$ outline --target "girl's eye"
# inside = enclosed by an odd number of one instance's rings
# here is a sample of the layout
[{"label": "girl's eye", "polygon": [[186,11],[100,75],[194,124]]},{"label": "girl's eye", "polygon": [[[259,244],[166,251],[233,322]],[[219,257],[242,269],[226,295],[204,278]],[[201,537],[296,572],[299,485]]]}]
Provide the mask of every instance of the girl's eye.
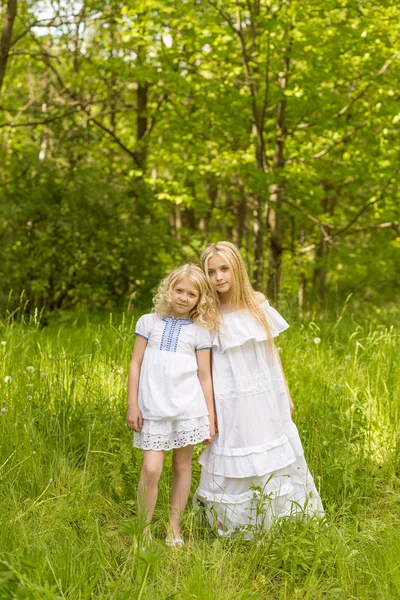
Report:
[{"label": "girl's eye", "polygon": [[223,271],[227,271],[229,268],[227,266],[223,266],[221,270]]},{"label": "girl's eye", "polygon": [[209,271],[208,274],[210,276],[212,276],[214,273],[214,271]]}]

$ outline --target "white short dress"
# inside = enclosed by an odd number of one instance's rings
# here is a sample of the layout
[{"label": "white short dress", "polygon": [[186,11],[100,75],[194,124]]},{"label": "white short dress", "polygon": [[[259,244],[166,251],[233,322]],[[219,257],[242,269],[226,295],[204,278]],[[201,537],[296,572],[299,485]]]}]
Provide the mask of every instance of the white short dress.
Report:
[{"label": "white short dress", "polygon": [[[268,340],[264,328],[245,309],[223,315],[223,323],[220,331],[213,341],[213,381],[219,433],[212,444],[201,454],[199,461],[202,467],[199,485],[194,498],[194,504],[200,503],[206,507],[207,518],[212,526],[217,528],[220,535],[226,535],[242,527],[250,538],[255,527],[264,529],[268,528],[274,519],[294,514],[308,514],[323,515],[323,507],[312,477],[308,469],[298,431],[291,418],[288,396],[276,349],[272,340]],[[290,326],[267,301],[263,305],[273,338]]]},{"label": "white short dress", "polygon": [[195,444],[209,438],[209,422],[207,406],[198,376],[198,367],[195,352],[211,348],[211,337],[210,332],[194,323],[191,319],[167,316],[160,318],[155,312],[141,316],[137,323],[135,333],[148,340],[141,368],[138,395],[138,405],[143,415],[143,427],[140,433],[134,433],[134,446],[146,450],[168,450]]}]

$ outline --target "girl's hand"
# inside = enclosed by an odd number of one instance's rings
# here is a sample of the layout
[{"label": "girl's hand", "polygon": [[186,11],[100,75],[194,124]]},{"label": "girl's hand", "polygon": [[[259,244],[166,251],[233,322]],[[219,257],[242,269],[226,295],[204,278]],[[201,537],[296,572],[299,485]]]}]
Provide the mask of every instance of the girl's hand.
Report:
[{"label": "girl's hand", "polygon": [[143,423],[143,419],[142,414],[138,406],[137,405],[129,407],[128,406],[128,410],[126,418],[126,423],[129,428],[135,432],[140,433]]},{"label": "girl's hand", "polygon": [[217,432],[216,430],[215,419],[213,415],[213,417],[209,416],[210,430],[210,437],[202,442],[205,446],[209,445],[212,443],[215,436]]}]

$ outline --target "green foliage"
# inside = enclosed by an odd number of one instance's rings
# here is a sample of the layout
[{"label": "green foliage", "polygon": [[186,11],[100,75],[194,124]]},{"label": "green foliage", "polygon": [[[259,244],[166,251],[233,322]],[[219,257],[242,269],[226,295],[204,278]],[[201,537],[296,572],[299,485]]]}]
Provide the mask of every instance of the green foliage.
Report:
[{"label": "green foliage", "polygon": [[[0,171],[0,241],[2,248],[0,307],[4,309],[11,288],[16,299],[24,289],[32,306],[59,308],[148,306],[152,289],[166,270],[185,260],[195,260],[207,240],[231,239],[241,247],[251,272],[261,263],[265,268],[254,277],[261,291],[273,275],[272,259],[283,261],[282,294],[293,297],[301,287],[304,306],[312,307],[317,296],[322,306],[329,304],[331,291],[343,298],[350,292],[377,300],[378,293],[390,296],[399,282],[393,277],[399,258],[398,136],[400,119],[395,84],[399,78],[399,8],[394,2],[324,2],[242,2],[228,0],[119,2],[66,3],[56,0],[43,15],[37,3],[20,1],[0,103],[0,141],[2,148]],[[258,231],[262,233],[262,247],[257,246]],[[279,204],[273,194],[279,188]]]}]

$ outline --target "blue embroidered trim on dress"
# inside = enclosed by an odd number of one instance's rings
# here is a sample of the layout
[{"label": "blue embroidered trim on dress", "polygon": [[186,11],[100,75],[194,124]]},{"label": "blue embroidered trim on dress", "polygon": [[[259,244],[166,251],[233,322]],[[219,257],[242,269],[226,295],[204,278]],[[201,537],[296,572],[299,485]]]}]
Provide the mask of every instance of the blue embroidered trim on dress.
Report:
[{"label": "blue embroidered trim on dress", "polygon": [[135,331],[135,335],[142,337],[147,340],[149,339],[148,337],[140,333],[136,332]]},{"label": "blue embroidered trim on dress", "polygon": [[202,347],[198,347],[194,348],[196,349],[196,351],[207,349],[212,349],[212,346],[200,346]]},{"label": "blue embroidered trim on dress", "polygon": [[163,350],[172,352],[176,352],[180,333],[182,326],[192,324],[192,319],[180,318],[175,319],[168,315],[162,318],[166,322],[162,336],[160,347],[160,350]]}]

